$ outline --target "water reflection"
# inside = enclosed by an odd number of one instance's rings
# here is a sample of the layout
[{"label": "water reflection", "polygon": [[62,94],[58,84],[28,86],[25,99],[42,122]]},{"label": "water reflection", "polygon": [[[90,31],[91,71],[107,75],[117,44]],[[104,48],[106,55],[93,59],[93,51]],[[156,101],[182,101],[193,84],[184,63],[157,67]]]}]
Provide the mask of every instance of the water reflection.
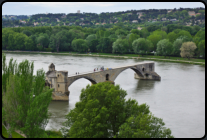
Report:
[{"label": "water reflection", "polygon": [[145,90],[150,90],[154,88],[155,83],[160,82],[162,81],[147,80],[138,80],[136,90],[140,91]]},{"label": "water reflection", "polygon": [[60,101],[51,101],[51,102],[48,108],[50,109],[48,110],[50,115],[51,115],[49,121],[48,125],[46,126],[46,130],[58,130],[62,127],[62,123],[66,120],[64,116],[68,114],[69,110],[69,104],[68,102]]}]

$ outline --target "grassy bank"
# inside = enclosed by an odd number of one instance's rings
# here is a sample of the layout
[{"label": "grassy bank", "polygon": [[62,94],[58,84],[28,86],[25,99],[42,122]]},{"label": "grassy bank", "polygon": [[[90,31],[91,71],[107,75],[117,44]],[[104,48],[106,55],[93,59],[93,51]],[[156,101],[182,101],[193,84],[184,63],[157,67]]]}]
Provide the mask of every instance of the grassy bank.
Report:
[{"label": "grassy bank", "polygon": [[[45,132],[48,136],[48,138],[63,138],[63,137],[60,131],[48,130],[45,131]],[[6,138],[8,138],[8,134],[6,129],[2,124],[2,136]],[[26,138],[24,137],[18,133],[16,132],[12,132],[12,138]]]},{"label": "grassy bank", "polygon": [[[6,129],[2,124],[2,136],[6,138],[8,138],[8,134]],[[24,137],[16,132],[12,132],[12,137],[15,138],[24,138]]]},{"label": "grassy bank", "polygon": [[34,52],[10,51],[1,51],[3,52],[20,53],[24,53],[31,54],[29,53],[38,54],[44,54],[61,55],[69,55],[85,56],[102,57],[116,58],[129,59],[138,59],[154,61],[162,61],[166,62],[183,63],[194,64],[201,65],[205,65],[205,59],[203,59],[191,58],[189,61],[187,58],[177,57],[166,57],[166,58],[163,56],[145,55],[143,56],[135,54],[123,54],[123,55],[108,53],[94,53],[88,54],[84,53],[70,52],[61,52],[57,53],[45,52]]}]

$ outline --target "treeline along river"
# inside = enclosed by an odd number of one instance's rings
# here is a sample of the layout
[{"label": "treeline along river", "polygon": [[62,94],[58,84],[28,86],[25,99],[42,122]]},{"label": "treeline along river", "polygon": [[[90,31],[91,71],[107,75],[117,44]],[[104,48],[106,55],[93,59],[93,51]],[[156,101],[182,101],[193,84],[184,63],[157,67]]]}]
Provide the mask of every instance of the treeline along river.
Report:
[{"label": "treeline along river", "polygon": [[[145,103],[150,106],[150,111],[157,117],[162,118],[168,128],[172,129],[172,135],[183,138],[188,137],[202,137],[205,133],[205,66],[179,63],[159,62],[155,62],[155,70],[161,77],[161,81],[139,80],[134,78],[134,71],[130,69],[124,71],[115,79],[115,84],[119,84],[122,89],[126,90],[128,94],[125,98],[132,98],[137,100],[139,104]],[[82,72],[93,71],[95,68],[103,66],[106,68],[133,64],[144,60],[130,59],[117,59],[97,57],[54,55],[30,54],[6,53],[7,64],[12,56],[18,63],[25,59],[30,61],[34,61],[34,74],[36,74],[37,69],[43,68],[46,72],[50,63],[55,63],[55,70],[67,70],[69,75],[79,72],[80,75]],[[46,128],[47,129],[59,130],[62,126],[62,124],[65,120],[65,116],[69,111],[75,107],[75,103],[79,101],[79,97],[82,88],[85,88],[87,84],[92,84],[87,80],[82,78],[74,82],[69,88],[70,93],[69,98],[69,102],[53,101],[50,103],[49,110],[51,117]]]}]

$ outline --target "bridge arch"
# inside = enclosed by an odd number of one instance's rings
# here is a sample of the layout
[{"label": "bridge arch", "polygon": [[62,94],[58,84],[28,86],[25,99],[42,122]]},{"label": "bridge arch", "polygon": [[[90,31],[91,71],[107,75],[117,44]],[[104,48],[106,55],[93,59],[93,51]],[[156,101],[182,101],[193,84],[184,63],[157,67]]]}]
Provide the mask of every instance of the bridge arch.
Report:
[{"label": "bridge arch", "polygon": [[144,75],[139,69],[132,67],[129,67],[122,69],[119,73],[115,74],[117,75],[115,76],[113,81],[115,81],[115,80],[118,76],[119,74],[128,69],[132,69],[139,77],[144,77]]},{"label": "bridge arch", "polygon": [[92,84],[96,84],[97,83],[95,79],[85,76],[81,76],[81,77],[74,78],[71,80],[67,82],[69,82],[67,86],[69,87],[71,84],[78,80],[82,78],[85,79],[89,80]]}]

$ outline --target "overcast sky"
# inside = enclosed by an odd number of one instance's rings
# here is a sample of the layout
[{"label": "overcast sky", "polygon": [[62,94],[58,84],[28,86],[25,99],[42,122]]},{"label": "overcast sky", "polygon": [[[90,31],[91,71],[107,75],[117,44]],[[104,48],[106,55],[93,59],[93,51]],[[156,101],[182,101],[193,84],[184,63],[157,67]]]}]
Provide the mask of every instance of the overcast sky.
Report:
[{"label": "overcast sky", "polygon": [[77,13],[77,10],[80,10],[80,13],[86,12],[87,13],[95,13],[99,14],[102,12],[114,12],[131,10],[154,9],[172,9],[176,8],[179,9],[180,7],[185,8],[194,8],[201,7],[205,8],[205,5],[201,2],[7,2],[2,5],[2,15],[30,15],[46,13],[66,13],[64,14],[73,13]]}]

